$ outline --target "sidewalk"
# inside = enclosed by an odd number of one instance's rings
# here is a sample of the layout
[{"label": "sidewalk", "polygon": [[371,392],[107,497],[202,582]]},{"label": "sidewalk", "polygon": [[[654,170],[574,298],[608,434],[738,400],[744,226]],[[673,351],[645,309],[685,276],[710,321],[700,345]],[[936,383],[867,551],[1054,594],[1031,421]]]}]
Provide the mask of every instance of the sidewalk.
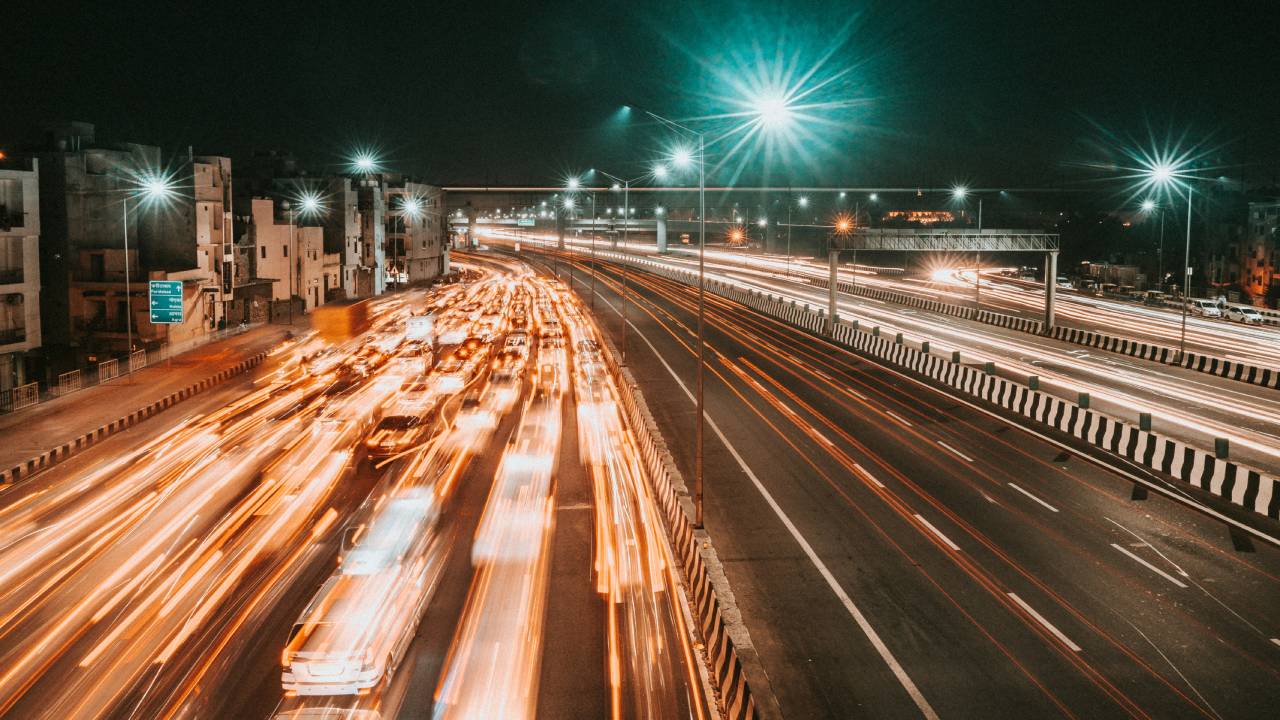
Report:
[{"label": "sidewalk", "polygon": [[[195,349],[101,385],[97,385],[11,413],[0,415],[0,468],[12,467],[72,439],[88,433],[266,350],[281,341],[291,326],[266,324],[258,326],[238,335],[206,344]],[[310,316],[302,316],[291,328],[295,334],[308,330]]]}]

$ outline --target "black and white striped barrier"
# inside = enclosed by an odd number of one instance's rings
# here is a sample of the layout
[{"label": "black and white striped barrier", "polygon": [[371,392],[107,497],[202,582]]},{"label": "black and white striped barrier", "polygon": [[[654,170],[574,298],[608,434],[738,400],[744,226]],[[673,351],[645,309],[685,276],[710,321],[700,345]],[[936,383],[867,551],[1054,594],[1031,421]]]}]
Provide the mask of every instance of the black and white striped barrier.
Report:
[{"label": "black and white striped barrier", "polygon": [[[1009,380],[905,346],[853,327],[842,320],[834,329],[834,339],[847,347],[940,381],[944,384],[1081,439],[1097,447],[1193,485],[1261,515],[1280,520],[1280,479],[1234,462],[1218,459],[1214,454],[1139,428]],[[792,304],[762,293],[718,283],[708,285],[708,289],[764,313],[813,332],[821,332],[823,318],[815,312],[800,317]],[[1224,373],[1222,366],[1213,367],[1189,354],[1188,358],[1206,372]],[[1156,351],[1121,346],[1134,353]],[[1257,378],[1275,382],[1275,372]],[[687,283],[685,277],[667,276]]]},{"label": "black and white striped barrier", "polygon": [[209,377],[164,397],[144,407],[8,469],[0,470],[0,486],[19,481],[52,466],[116,433],[131,427],[207,389],[260,364],[268,353],[263,352]]},{"label": "black and white striped barrier", "polygon": [[[1280,388],[1280,369],[1266,368],[1195,353],[1187,353],[1179,360],[1177,349],[1080,329],[1056,326],[1047,333],[1048,337],[1116,353],[1183,367],[1233,380],[1271,388]],[[1045,334],[1044,324],[1040,321],[983,310],[978,312],[971,308],[899,293],[879,288],[871,288],[840,282],[837,286],[839,292],[867,297],[1035,334]],[[810,278],[809,283],[826,289],[830,285],[826,279]]]}]

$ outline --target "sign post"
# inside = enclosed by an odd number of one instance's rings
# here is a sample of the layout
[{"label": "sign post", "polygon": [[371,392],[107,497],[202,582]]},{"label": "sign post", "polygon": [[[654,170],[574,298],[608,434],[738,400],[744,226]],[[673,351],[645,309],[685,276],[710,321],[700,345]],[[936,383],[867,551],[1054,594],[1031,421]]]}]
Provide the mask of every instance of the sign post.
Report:
[{"label": "sign post", "polygon": [[183,281],[149,281],[149,308],[150,322],[154,324],[181,324],[183,320]]}]

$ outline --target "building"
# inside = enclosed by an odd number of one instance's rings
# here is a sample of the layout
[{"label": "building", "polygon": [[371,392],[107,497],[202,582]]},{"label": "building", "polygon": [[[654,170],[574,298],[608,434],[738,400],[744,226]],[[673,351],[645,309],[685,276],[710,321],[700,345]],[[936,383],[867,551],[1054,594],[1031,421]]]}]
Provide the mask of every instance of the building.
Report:
[{"label": "building", "polygon": [[38,377],[38,356],[31,352],[41,346],[40,289],[40,229],[38,163],[35,159],[0,161],[0,390],[6,390],[31,382]]},{"label": "building", "polygon": [[[74,122],[49,128],[45,148],[37,153],[40,162],[41,274],[41,326],[50,376],[142,348],[197,342],[216,329],[227,306],[221,288],[229,230],[225,227],[231,168],[229,158],[195,157],[192,153],[164,162],[157,147],[132,143],[96,144],[93,124]],[[183,323],[170,325],[151,324],[148,308],[148,280],[177,280],[183,282]],[[147,177],[166,177],[179,189],[160,197],[143,198],[138,191]]]},{"label": "building", "polygon": [[298,298],[297,309],[307,313],[325,302],[322,280],[324,229],[320,226],[303,224],[308,221],[297,216],[296,208],[287,207],[271,198],[254,198],[251,202],[251,213],[247,228],[245,245],[250,263],[250,275],[240,284],[244,287],[266,284],[270,287],[270,301],[281,303]]},{"label": "building", "polygon": [[387,266],[385,232],[386,212],[386,197],[383,177],[378,174],[364,174],[352,180],[356,188],[359,229],[359,247],[360,255],[355,282],[355,291],[353,297],[365,297],[383,294],[386,290]]},{"label": "building", "polygon": [[1280,297],[1280,259],[1277,253],[1280,242],[1280,201],[1250,202],[1248,208],[1248,226],[1240,261],[1241,275],[1240,286],[1254,301],[1264,301],[1269,307],[1277,307]]},{"label": "building", "polygon": [[327,300],[359,297],[357,290],[357,277],[360,273],[362,253],[361,248],[361,226],[359,210],[358,194],[352,178],[339,176],[328,179],[324,195],[324,253],[335,257],[336,261],[330,268],[330,273],[335,274],[338,282],[326,289]]},{"label": "building", "polygon": [[387,216],[385,233],[390,276],[411,286],[430,283],[448,270],[448,225],[445,213],[443,189],[401,178],[394,178],[387,181],[385,206],[391,210]]}]

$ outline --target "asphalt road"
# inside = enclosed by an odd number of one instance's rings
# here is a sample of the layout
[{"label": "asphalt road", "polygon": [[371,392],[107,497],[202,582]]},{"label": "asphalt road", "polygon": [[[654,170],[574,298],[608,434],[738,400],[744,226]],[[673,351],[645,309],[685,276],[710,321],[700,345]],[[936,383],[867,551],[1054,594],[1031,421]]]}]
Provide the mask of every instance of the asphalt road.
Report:
[{"label": "asphalt road", "polygon": [[[377,466],[360,449],[370,411],[399,401],[395,358],[343,392],[330,395],[324,370],[298,371],[328,357],[342,364],[360,364],[377,331],[330,357],[323,342],[307,337],[276,359],[0,492],[0,660],[0,714],[9,717],[263,717],[300,708],[377,708],[382,717],[437,718],[442,677],[461,661],[455,652],[461,627],[498,623],[507,595],[497,594],[494,614],[475,615],[477,567],[472,551],[480,519],[493,504],[495,480],[522,423],[519,412],[509,412],[465,453],[451,490],[444,492],[430,553],[439,559],[425,613],[395,676],[368,696],[281,698],[281,652],[291,627],[336,565],[342,530],[374,488],[390,487],[419,454]],[[598,586],[598,573],[609,568],[596,547],[600,489],[579,445],[579,410],[574,381],[579,339],[592,330],[567,313],[566,372],[549,506],[555,518],[546,529],[546,584],[532,596],[530,623],[520,634],[542,643],[534,655],[530,714],[565,717],[636,716],[635,708],[663,707],[683,716],[692,714],[700,688],[680,649],[690,645],[672,623],[636,624],[639,606],[673,618],[672,595],[655,576],[627,574],[615,603]],[[385,299],[387,313],[404,313],[427,302],[419,293]],[[621,535],[611,559],[650,549]],[[444,404],[446,417],[458,410],[462,390]],[[526,548],[503,546],[498,557],[520,557]],[[533,380],[526,374],[520,396],[529,398]],[[630,445],[610,446],[625,462]],[[626,501],[608,491],[610,507]],[[507,577],[522,583],[519,567]],[[499,274],[520,270],[508,262]],[[489,664],[483,652],[472,663]],[[611,635],[608,617],[620,624]]]},{"label": "asphalt road", "polygon": [[[842,293],[839,298],[840,317],[883,328],[884,333],[902,332],[910,345],[929,340],[935,352],[946,354],[958,349],[965,363],[993,362],[1001,375],[1024,382],[1029,375],[1039,376],[1042,389],[1073,400],[1082,392],[1090,393],[1091,407],[1136,424],[1140,412],[1152,413],[1154,430],[1200,447],[1212,448],[1217,437],[1230,439],[1232,458],[1266,472],[1280,473],[1280,392],[1203,373],[927,311]],[[708,254],[707,269],[711,274],[825,309],[828,301],[826,290],[803,283],[798,276],[759,269],[761,258],[718,251]],[[693,269],[697,266],[683,250],[665,259],[674,266]],[[858,282],[896,283],[901,281],[860,276]],[[1280,328],[1248,328],[1241,331],[1264,331],[1280,336]]]},{"label": "asphalt road", "polygon": [[[1280,554],[1263,540],[1235,545],[1222,525],[1157,494],[1135,501],[1132,481],[956,400],[810,336],[708,294],[706,525],[722,560],[768,681],[784,717],[1270,717],[1280,698]],[[655,277],[630,273],[633,293],[626,355],[687,479],[692,470],[693,408],[685,389],[694,387],[694,290]],[[596,313],[616,343],[622,338],[617,268],[610,268],[597,285]]]}]

